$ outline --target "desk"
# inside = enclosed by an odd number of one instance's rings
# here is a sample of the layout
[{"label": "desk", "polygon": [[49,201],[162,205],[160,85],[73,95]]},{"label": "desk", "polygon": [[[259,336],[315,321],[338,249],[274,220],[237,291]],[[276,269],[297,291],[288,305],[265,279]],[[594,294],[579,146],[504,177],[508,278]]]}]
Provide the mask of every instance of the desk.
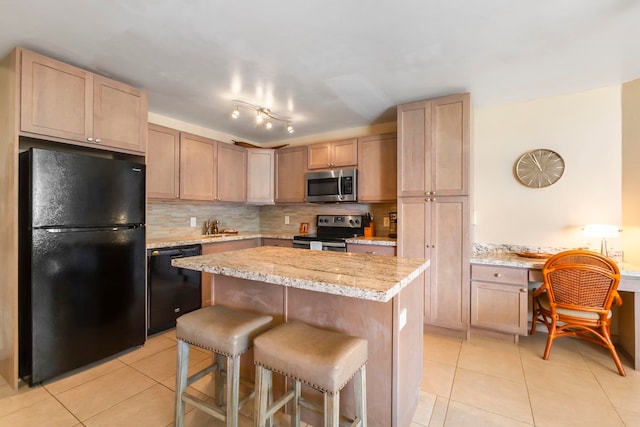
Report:
[{"label": "desk", "polygon": [[[618,339],[616,344],[631,360],[635,370],[640,370],[640,267],[633,266],[620,262],[621,279],[618,290],[623,300],[623,305],[617,308],[617,316],[619,328]],[[472,255],[471,260],[471,265],[488,265],[509,267],[528,270],[529,282],[542,282],[542,269],[546,260],[522,258],[512,253],[485,253]]]}]

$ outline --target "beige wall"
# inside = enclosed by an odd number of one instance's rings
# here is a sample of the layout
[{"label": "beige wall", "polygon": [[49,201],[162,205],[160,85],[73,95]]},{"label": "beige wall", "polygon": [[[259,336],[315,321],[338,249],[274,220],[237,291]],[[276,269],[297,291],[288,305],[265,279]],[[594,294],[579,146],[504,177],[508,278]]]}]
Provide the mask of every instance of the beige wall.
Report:
[{"label": "beige wall", "polygon": [[[583,224],[604,223],[622,225],[621,188],[621,87],[615,86],[590,91],[529,101],[521,103],[474,110],[473,172],[474,190],[473,241],[479,243],[507,243],[539,246],[599,248],[599,242],[588,238],[580,231]],[[513,172],[514,163],[524,152],[535,148],[549,148],[561,154],[566,164],[564,176],[553,186],[541,189],[527,188],[516,181]],[[619,237],[609,240],[609,248],[620,250],[621,241]]]},{"label": "beige wall", "polygon": [[640,79],[625,83],[622,87],[622,160],[623,169],[622,180],[622,201],[623,249],[625,256],[625,260],[635,265],[640,265]]}]

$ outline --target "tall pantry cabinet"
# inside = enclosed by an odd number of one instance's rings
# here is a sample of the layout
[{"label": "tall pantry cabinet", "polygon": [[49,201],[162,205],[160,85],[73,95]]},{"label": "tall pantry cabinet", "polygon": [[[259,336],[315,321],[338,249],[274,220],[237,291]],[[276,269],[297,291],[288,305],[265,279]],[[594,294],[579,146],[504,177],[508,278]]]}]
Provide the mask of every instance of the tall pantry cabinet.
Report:
[{"label": "tall pantry cabinet", "polygon": [[469,196],[470,174],[470,96],[465,93],[400,105],[398,112],[398,256],[409,257],[421,257],[430,259],[430,267],[424,274],[424,324],[459,330],[466,332],[469,324],[469,272],[470,236],[470,207]]}]

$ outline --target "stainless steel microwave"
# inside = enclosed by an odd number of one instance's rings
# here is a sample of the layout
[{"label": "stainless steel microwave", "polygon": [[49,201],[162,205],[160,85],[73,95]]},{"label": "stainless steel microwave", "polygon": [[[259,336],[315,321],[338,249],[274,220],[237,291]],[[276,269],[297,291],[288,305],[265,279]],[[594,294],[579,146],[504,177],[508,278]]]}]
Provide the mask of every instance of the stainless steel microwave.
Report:
[{"label": "stainless steel microwave", "polygon": [[353,202],[357,201],[357,169],[338,169],[328,171],[310,172],[306,174],[306,189],[305,198],[307,202]]}]

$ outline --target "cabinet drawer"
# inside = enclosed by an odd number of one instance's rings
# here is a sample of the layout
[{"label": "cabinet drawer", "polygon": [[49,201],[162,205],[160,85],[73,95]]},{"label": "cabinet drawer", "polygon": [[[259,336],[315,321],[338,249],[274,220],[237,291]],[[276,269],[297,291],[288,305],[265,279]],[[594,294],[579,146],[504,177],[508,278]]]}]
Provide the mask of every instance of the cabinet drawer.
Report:
[{"label": "cabinet drawer", "polygon": [[526,286],[528,285],[528,270],[525,268],[515,268],[495,266],[485,265],[472,265],[471,270],[471,279],[474,280],[499,283],[505,283]]}]

